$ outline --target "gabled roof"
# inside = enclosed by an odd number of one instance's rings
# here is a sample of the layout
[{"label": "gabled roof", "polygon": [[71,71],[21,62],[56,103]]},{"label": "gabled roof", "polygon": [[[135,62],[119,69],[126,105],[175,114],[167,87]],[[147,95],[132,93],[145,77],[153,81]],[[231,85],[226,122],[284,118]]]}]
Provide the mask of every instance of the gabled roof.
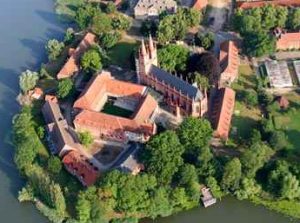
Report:
[{"label": "gabled roof", "polygon": [[282,33],[279,37],[277,41],[277,45],[289,47],[289,44],[293,42],[300,42],[300,32],[295,32],[297,33]]},{"label": "gabled roof", "polygon": [[175,88],[179,93],[180,91],[183,95],[187,95],[190,98],[196,100],[202,99],[203,98],[203,94],[201,92],[198,88],[179,78],[174,75],[171,74],[166,71],[163,70],[154,65],[152,65],[149,73],[156,78],[161,82],[164,82],[167,86],[168,84],[171,88]]},{"label": "gabled roof", "polygon": [[232,73],[235,77],[238,72],[239,61],[238,50],[238,49],[235,42],[233,41],[225,41],[221,43],[220,49],[220,53],[219,58],[220,64],[223,70],[222,72],[231,73]]},{"label": "gabled roof", "polygon": [[213,106],[214,111],[213,109],[211,120],[212,118],[212,125],[215,130],[214,136],[220,138],[227,140],[228,139],[231,123],[231,121],[234,109],[235,101],[235,91],[230,88],[226,87],[218,90]]},{"label": "gabled roof", "polygon": [[156,107],[157,109],[158,105],[156,101],[152,96],[148,94],[140,103],[140,105],[138,106],[136,114],[135,114],[133,119],[137,122],[140,123],[145,123],[146,119],[148,121],[151,117]]},{"label": "gabled roof", "polygon": [[62,114],[58,104],[54,102],[50,101],[46,101],[43,107],[42,106],[42,111],[46,124],[49,124],[54,122],[63,120],[64,118]]},{"label": "gabled roof", "polygon": [[145,91],[146,87],[139,85],[127,82],[117,80],[112,77],[109,72],[103,71],[100,75],[96,75],[89,83],[77,101],[75,102],[74,107],[77,108],[87,109],[92,110],[96,110],[97,105],[99,101],[103,96],[103,95],[107,93],[113,96],[120,96],[137,98],[141,98]]},{"label": "gabled roof", "polygon": [[168,9],[176,7],[177,5],[176,1],[172,0],[138,0],[138,1],[135,7],[134,6],[134,10],[142,10],[142,11],[151,9],[152,8],[153,8],[161,12],[161,11],[168,10]]},{"label": "gabled roof", "polygon": [[236,3],[238,8],[245,9],[249,9],[253,8],[262,7],[268,5],[274,5],[290,7],[299,7],[300,5],[300,0],[272,0],[268,1],[247,1],[241,2],[241,1]]},{"label": "gabled roof", "polygon": [[127,131],[134,132],[139,132],[144,133],[149,135],[153,135],[154,127],[152,123],[139,123],[134,120],[135,119],[130,119],[117,116],[111,115],[105,113],[86,110],[83,110],[76,116],[74,121],[75,127],[76,125],[83,126],[88,126],[92,128],[103,129],[114,132],[123,132]]},{"label": "gabled roof", "polygon": [[75,50],[71,50],[70,52],[71,54],[69,58],[57,75],[58,80],[59,79],[71,77],[73,74],[79,70],[79,64],[78,66],[79,60],[80,58],[83,53],[94,44],[96,43],[96,37],[95,35],[91,33],[87,33],[79,44]]},{"label": "gabled roof", "polygon": [[208,2],[207,0],[195,0],[195,1],[192,8],[197,10],[201,10],[207,6]]},{"label": "gabled roof", "polygon": [[74,175],[86,186],[90,186],[95,183],[99,175],[97,167],[93,166],[91,162],[82,154],[78,151],[71,151],[64,156],[62,161],[66,168],[70,173]]}]

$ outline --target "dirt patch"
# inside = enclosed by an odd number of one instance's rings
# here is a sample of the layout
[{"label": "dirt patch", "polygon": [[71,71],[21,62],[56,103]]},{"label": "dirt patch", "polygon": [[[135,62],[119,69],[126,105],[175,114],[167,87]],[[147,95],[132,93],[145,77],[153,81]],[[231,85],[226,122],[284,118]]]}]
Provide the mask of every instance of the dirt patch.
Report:
[{"label": "dirt patch", "polygon": [[119,155],[123,150],[123,147],[112,145],[106,145],[101,143],[97,143],[95,142],[91,147],[89,150],[89,151],[94,157],[96,159],[104,165],[107,165],[114,161]]}]

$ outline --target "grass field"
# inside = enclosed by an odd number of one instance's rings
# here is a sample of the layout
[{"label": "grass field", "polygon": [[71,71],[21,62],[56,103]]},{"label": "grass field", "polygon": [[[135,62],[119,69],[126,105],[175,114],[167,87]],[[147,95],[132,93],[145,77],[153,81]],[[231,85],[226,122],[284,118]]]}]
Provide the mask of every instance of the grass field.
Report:
[{"label": "grass field", "polygon": [[232,132],[233,137],[237,138],[248,139],[251,133],[251,130],[257,128],[258,123],[261,119],[261,115],[260,110],[256,107],[249,108],[243,101],[241,96],[242,92],[246,89],[254,89],[256,85],[255,80],[256,82],[256,77],[254,76],[252,68],[248,65],[241,65],[239,68],[239,74],[238,81],[232,85],[233,88],[236,92],[236,98],[235,109],[232,121]]},{"label": "grass field", "polygon": [[284,96],[289,100],[290,103],[289,108],[285,111],[279,110],[281,109],[272,109],[273,111],[272,112],[274,123],[276,129],[281,130],[285,132],[288,138],[288,140],[291,144],[292,149],[296,149],[298,153],[299,152],[300,152],[300,102],[300,96],[296,91]]},{"label": "grass field", "polygon": [[110,59],[110,63],[114,65],[117,65],[123,68],[132,69],[133,69],[134,61],[134,53],[137,48],[138,44],[134,41],[122,41],[118,43],[108,52],[108,55]]}]

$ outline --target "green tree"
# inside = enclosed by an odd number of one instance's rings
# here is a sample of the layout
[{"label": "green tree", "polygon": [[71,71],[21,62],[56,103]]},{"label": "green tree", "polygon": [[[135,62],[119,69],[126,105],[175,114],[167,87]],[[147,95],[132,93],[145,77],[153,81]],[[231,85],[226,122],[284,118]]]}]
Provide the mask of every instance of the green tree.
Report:
[{"label": "green tree", "polygon": [[143,20],[141,26],[140,31],[143,36],[147,36],[147,37],[151,34],[153,36],[155,36],[158,28],[156,22],[155,22],[152,20]]},{"label": "green tree", "polygon": [[166,185],[170,183],[172,178],[177,171],[179,167],[183,164],[183,160],[181,156],[184,151],[175,132],[171,131],[167,131],[153,137],[148,143],[143,151],[142,157],[146,168],[147,172],[156,176],[159,183]]},{"label": "green tree", "polygon": [[246,176],[250,178],[254,178],[257,171],[258,170],[263,167],[266,162],[271,158],[274,153],[274,151],[268,146],[264,143],[258,141],[253,144],[249,149],[245,151],[241,157],[241,162],[243,167],[243,171]]},{"label": "green tree", "polygon": [[162,68],[170,72],[174,72],[175,71],[179,72],[183,72],[186,68],[187,63],[189,54],[189,50],[185,47],[173,44],[169,44],[158,50],[158,59],[160,63],[161,68]]},{"label": "green tree", "polygon": [[61,171],[62,167],[62,166],[61,162],[59,158],[55,156],[51,156],[48,160],[47,166],[49,171],[52,173],[57,174]]},{"label": "green tree", "polygon": [[169,196],[168,191],[167,189],[163,187],[160,187],[156,189],[150,199],[150,206],[148,211],[151,218],[154,219],[159,216],[164,217],[171,215],[171,214],[173,210],[169,200]]},{"label": "green tree", "polygon": [[240,189],[238,189],[235,193],[235,194],[239,200],[250,199],[254,196],[258,196],[261,190],[261,187],[256,183],[254,179],[250,178],[244,178],[241,180],[241,184]]},{"label": "green tree", "polygon": [[282,7],[278,6],[277,8],[276,6],[276,16],[277,20],[276,21],[276,26],[278,27],[282,27],[283,29],[286,25],[288,18],[288,13],[289,15],[288,8],[286,7]]},{"label": "green tree", "polygon": [[85,223],[89,222],[89,221],[91,217],[90,215],[91,211],[91,205],[89,201],[83,196],[81,194],[78,196],[78,200],[76,206],[77,218],[80,222]]},{"label": "green tree", "polygon": [[34,130],[33,122],[32,120],[32,116],[29,109],[23,108],[20,113],[13,118],[13,142],[16,149],[14,156],[14,160],[16,164],[18,169],[22,172],[28,168],[33,162],[37,155],[38,149],[40,145],[39,140]]},{"label": "green tree", "polygon": [[173,27],[173,25],[175,17],[174,15],[171,15],[164,17],[159,23],[157,32],[157,36],[159,43],[163,44],[167,43],[171,41],[175,38],[175,31]]},{"label": "green tree", "polygon": [[86,51],[82,57],[81,60],[81,66],[83,69],[85,71],[89,73],[94,73],[102,69],[101,57],[99,51],[95,49],[91,49],[87,51]]},{"label": "green tree", "polygon": [[281,190],[280,192],[281,198],[286,199],[293,200],[291,199],[299,198],[300,196],[300,187],[299,182],[296,177],[290,173],[284,176],[283,175],[283,180]]},{"label": "green tree", "polygon": [[117,16],[113,17],[112,21],[112,25],[113,29],[122,31],[123,30],[129,30],[129,29],[131,26],[131,22],[130,18],[122,14],[118,14]]},{"label": "green tree", "polygon": [[253,90],[245,90],[244,93],[243,98],[246,104],[250,107],[256,106],[258,103],[258,98],[257,93]]},{"label": "green tree", "polygon": [[105,33],[102,35],[101,35],[100,39],[100,43],[101,47],[106,48],[104,49],[109,49],[116,45],[121,38],[121,34],[118,32],[108,32],[110,33]]},{"label": "green tree", "polygon": [[265,30],[270,30],[270,29],[275,27],[276,26],[277,18],[277,11],[275,7],[273,5],[269,4],[263,7],[262,8],[262,18],[263,18],[262,22],[263,28],[267,29]]},{"label": "green tree", "polygon": [[287,26],[288,24],[288,27],[294,30],[295,30],[299,29],[300,25],[300,8],[295,8],[293,9],[292,9],[288,19]]},{"label": "green tree", "polygon": [[103,13],[97,13],[92,19],[92,31],[98,35],[100,35],[104,33],[109,32],[112,30],[112,19],[107,15]]},{"label": "green tree", "polygon": [[105,9],[106,13],[111,14],[115,13],[117,10],[116,5],[112,2],[108,2]]},{"label": "green tree", "polygon": [[74,93],[75,87],[73,82],[70,78],[66,78],[58,82],[57,96],[62,99],[66,98],[70,96]]},{"label": "green tree", "polygon": [[258,32],[249,34],[245,36],[244,40],[244,44],[246,49],[246,53],[247,53],[251,56],[259,57],[265,55],[269,55],[275,52],[275,38],[267,33],[262,31],[260,31]]},{"label": "green tree", "polygon": [[81,30],[82,30],[88,27],[92,19],[100,10],[99,8],[92,5],[93,4],[86,3],[84,4],[78,8],[77,8],[76,12],[75,17],[74,16],[75,21]]},{"label": "green tree", "polygon": [[24,71],[26,72],[22,72],[19,78],[19,83],[20,89],[21,89],[23,93],[27,93],[28,91],[33,89],[36,85],[38,80],[39,80],[39,74],[36,72],[35,72],[28,70]]},{"label": "green tree", "polygon": [[[205,147],[197,147],[199,148],[195,150],[195,156],[198,155],[196,161],[197,170],[199,175],[200,176],[204,176],[204,177],[213,175],[215,172],[214,157],[212,153],[210,148],[207,146],[203,146]],[[188,161],[193,162],[194,158],[193,155],[189,155],[193,157],[192,158],[188,157]]]},{"label": "green tree", "polygon": [[205,76],[200,74],[199,72],[196,72],[192,75],[193,77],[195,83],[196,81],[198,88],[202,89],[206,89],[210,88],[209,79]]},{"label": "green tree", "polygon": [[242,173],[241,164],[239,159],[237,158],[233,158],[233,159],[226,163],[225,167],[224,168],[223,174],[221,182],[221,186],[223,190],[228,191],[234,191],[238,189],[239,187],[241,177]]},{"label": "green tree", "polygon": [[90,134],[92,133],[85,131],[87,132],[80,132],[78,135],[80,143],[87,147],[93,143],[93,139],[94,140],[92,135]]},{"label": "green tree", "polygon": [[64,39],[64,43],[67,45],[73,42],[75,38],[75,32],[73,28],[68,28],[65,33]]},{"label": "green tree", "polygon": [[214,177],[210,176],[207,178],[206,179],[206,184],[210,189],[212,193],[215,198],[220,199],[223,195],[223,193],[220,186],[219,185],[217,181]]},{"label": "green tree", "polygon": [[199,148],[203,148],[207,146],[212,136],[212,129],[210,124],[208,120],[191,117],[188,117],[182,122],[177,131],[178,136],[181,143],[184,147],[186,153],[194,155],[198,156]]},{"label": "green tree", "polygon": [[214,34],[211,32],[206,33],[204,34],[200,32],[199,31],[195,37],[195,44],[202,47],[206,50],[210,50],[213,47],[214,43]]},{"label": "green tree", "polygon": [[59,42],[59,41],[55,39],[52,39],[48,41],[45,47],[48,54],[48,59],[51,61],[53,61],[57,59],[61,54],[65,46],[63,42]]},{"label": "green tree", "polygon": [[270,141],[270,145],[276,150],[280,150],[289,148],[289,143],[287,138],[284,132],[282,131],[273,131],[271,134]]}]

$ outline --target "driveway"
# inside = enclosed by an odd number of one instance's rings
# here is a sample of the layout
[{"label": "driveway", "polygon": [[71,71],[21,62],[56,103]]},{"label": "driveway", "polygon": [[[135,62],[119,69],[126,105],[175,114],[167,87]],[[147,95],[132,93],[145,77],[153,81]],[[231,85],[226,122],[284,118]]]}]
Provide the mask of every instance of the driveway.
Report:
[{"label": "driveway", "polygon": [[209,20],[211,20],[211,23],[210,27],[214,33],[215,32],[220,31],[223,27],[224,23],[226,22],[227,16],[229,9],[230,5],[228,1],[226,0],[211,0],[209,3],[209,4],[211,8],[209,12]]}]

